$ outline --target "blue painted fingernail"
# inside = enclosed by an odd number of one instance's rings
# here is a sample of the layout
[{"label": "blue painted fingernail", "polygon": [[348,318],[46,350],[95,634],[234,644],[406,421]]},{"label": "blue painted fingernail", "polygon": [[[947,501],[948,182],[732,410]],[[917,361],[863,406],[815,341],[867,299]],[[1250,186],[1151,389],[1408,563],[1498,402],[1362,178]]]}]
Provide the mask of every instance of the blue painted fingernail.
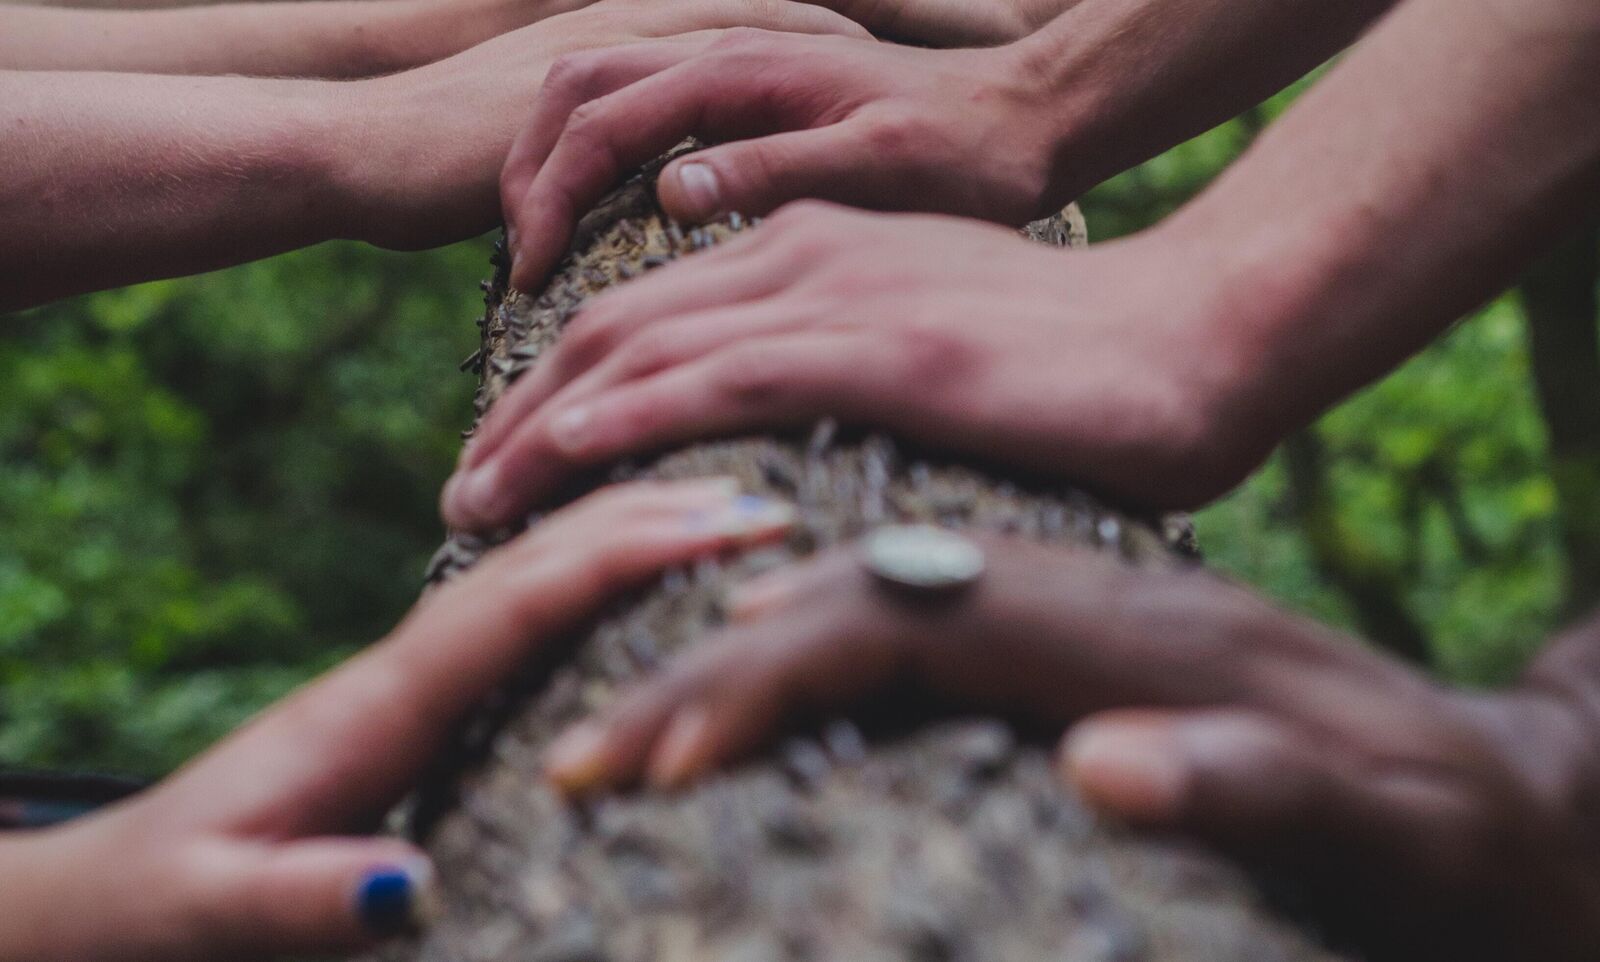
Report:
[{"label": "blue painted fingernail", "polygon": [[363,879],[358,889],[356,901],[358,914],[363,927],[370,933],[379,937],[388,937],[402,934],[412,928],[417,917],[416,906],[419,894],[418,881],[405,869],[394,867],[382,867],[370,871]]},{"label": "blue painted fingernail", "polygon": [[789,526],[794,522],[795,514],[793,506],[784,502],[746,494],[738,497],[725,507],[709,511],[694,511],[687,516],[687,526],[691,531],[733,536],[743,536]]}]

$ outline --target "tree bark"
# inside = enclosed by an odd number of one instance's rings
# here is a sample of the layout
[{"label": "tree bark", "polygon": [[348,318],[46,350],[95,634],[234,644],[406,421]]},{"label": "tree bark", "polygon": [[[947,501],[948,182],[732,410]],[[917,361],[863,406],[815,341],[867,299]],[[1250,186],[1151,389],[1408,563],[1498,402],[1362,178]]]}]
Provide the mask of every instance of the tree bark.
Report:
[{"label": "tree bark", "polygon": [[[725,589],[748,576],[886,523],[910,519],[1002,530],[1037,539],[1099,546],[1139,565],[1184,564],[1185,524],[1142,520],[1105,507],[1080,492],[905,448],[884,434],[851,432],[825,422],[806,434],[728,440],[691,446],[574,486],[568,497],[607,479],[732,474],[749,490],[798,502],[803,522],[787,544],[674,572],[573,638],[567,657],[511,682],[463,733],[459,747],[409,807],[406,822],[436,860],[444,894],[443,914],[421,937],[380,954],[388,962],[523,960],[542,962],[697,962],[1044,960],[1330,960],[1336,957],[1269,910],[1241,870],[1184,843],[1131,837],[1099,822],[1056,778],[1048,745],[992,719],[930,721],[903,703],[875,704],[873,725],[836,720],[792,737],[761,758],[678,795],[634,792],[571,805],[555,798],[538,776],[549,737],[716,626]],[[752,226],[737,218],[687,233],[662,218],[646,179],[629,184],[584,221],[570,258],[537,297],[506,291],[504,263],[488,289],[483,348],[469,363],[481,371],[480,413],[553,342],[574,310],[597,291]],[[455,534],[436,559],[429,578],[450,578],[511,531],[485,541]],[[1081,222],[1059,218],[1030,229],[1042,241],[1082,243]]]}]

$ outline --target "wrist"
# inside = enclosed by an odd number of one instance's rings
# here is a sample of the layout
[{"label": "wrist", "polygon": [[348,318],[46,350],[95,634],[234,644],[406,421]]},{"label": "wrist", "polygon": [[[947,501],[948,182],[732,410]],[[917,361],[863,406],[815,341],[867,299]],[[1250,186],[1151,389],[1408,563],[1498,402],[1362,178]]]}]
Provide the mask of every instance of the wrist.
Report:
[{"label": "wrist", "polygon": [[0,962],[33,962],[40,959],[83,958],[93,957],[92,947],[84,938],[83,931],[95,928],[101,907],[87,919],[74,910],[68,897],[73,890],[65,865],[73,860],[70,829],[54,829],[17,832],[0,839],[0,903],[6,907],[0,914]]},{"label": "wrist", "polygon": [[[497,177],[506,146],[484,139],[487,126],[459,108],[479,94],[475,77],[463,81],[453,59],[400,74],[339,85],[323,106],[334,120],[325,155],[328,218],[325,227],[329,238],[357,240],[392,249],[420,249],[464,239],[491,228],[498,214]],[[497,104],[479,104],[491,116]]]},{"label": "wrist", "polygon": [[519,26],[510,16],[504,2],[441,2],[437,0],[386,0],[387,14],[375,35],[364,76],[372,77],[426,65],[449,57]]},{"label": "wrist", "polygon": [[1197,318],[1210,362],[1228,381],[1228,413],[1271,445],[1312,421],[1359,386],[1387,371],[1394,363],[1373,330],[1382,326],[1384,313],[1375,273],[1359,262],[1369,224],[1363,223],[1360,211],[1326,217],[1292,212],[1287,216],[1273,216],[1226,180],[1145,233],[1167,247],[1169,263],[1198,264]]},{"label": "wrist", "polygon": [[1124,169],[1119,158],[1126,153],[1116,146],[1114,124],[1119,112],[1113,74],[1091,63],[1092,53],[1069,31],[1054,28],[1041,30],[994,50],[1008,84],[1019,92],[1028,115],[1027,126],[1044,132],[1047,172],[1039,210],[1058,210],[1082,196],[1095,185]]}]

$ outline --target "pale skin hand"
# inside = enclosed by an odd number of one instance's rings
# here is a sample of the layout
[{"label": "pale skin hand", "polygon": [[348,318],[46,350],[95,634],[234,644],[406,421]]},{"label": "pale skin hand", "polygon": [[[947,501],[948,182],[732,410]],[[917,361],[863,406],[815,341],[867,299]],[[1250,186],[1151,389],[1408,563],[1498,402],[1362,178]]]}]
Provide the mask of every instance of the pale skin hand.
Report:
[{"label": "pale skin hand", "polygon": [[[1389,0],[1329,4],[1307,0],[1201,0],[1177,5],[1154,0],[1083,0],[1023,40],[992,49],[939,51],[827,38],[792,38],[747,30],[704,50],[617,49],[568,58],[543,93],[501,176],[502,203],[513,240],[513,286],[531,290],[564,251],[573,224],[617,179],[692,134],[722,145],[668,166],[660,181],[660,198],[668,213],[692,223],[729,210],[762,215],[795,198],[821,198],[875,209],[939,211],[1016,224],[1058,209],[1094,184],[1257,103],[1346,44],[1389,5]],[[865,3],[841,5],[872,22]]]},{"label": "pale skin hand", "polygon": [[307,78],[356,78],[397,71],[442,59],[505,32],[584,5],[594,0],[308,0],[296,4],[254,2],[153,10],[79,9],[0,4],[0,69],[127,72],[169,74],[265,76]]},{"label": "pale skin hand", "polygon": [[838,14],[810,4],[738,0],[695,0],[665,4],[643,0],[604,0],[496,38],[456,56],[397,75],[353,82],[0,70],[0,156],[5,157],[6,190],[0,193],[0,312],[83,291],[218,268],[335,238],[359,239],[394,248],[416,249],[464,239],[493,227],[498,217],[496,181],[507,150],[553,62],[564,54],[643,39],[672,37],[663,49],[703,49],[727,28],[754,23],[773,29],[866,35],[862,28]]},{"label": "pale skin hand", "polygon": [[1198,503],[1229,488],[1266,450],[1225,450],[1205,429],[1234,418],[1224,409],[1233,381],[1202,298],[1215,264],[1151,237],[1064,256],[996,226],[932,216],[885,217],[817,203],[788,207],[746,238],[696,257],[687,270],[660,270],[596,302],[576,317],[549,358],[518,383],[486,419],[442,498],[448,521],[463,528],[492,527],[548,493],[570,473],[632,452],[764,426],[801,426],[825,415],[886,428],[926,444],[961,449],[1044,473],[1079,470],[1078,480],[1116,492],[1125,500]]},{"label": "pale skin hand", "polygon": [[[447,57],[500,34],[587,5],[595,0],[304,0],[295,4],[251,2],[157,10],[112,10],[0,4],[0,69],[80,70],[207,75],[222,74],[310,78],[356,78],[403,70]],[[889,3],[882,0],[829,0],[823,3],[879,33],[924,43],[964,45],[1010,42],[1030,33],[1076,0],[919,0]]]},{"label": "pale skin hand", "polygon": [[281,702],[160,785],[119,805],[63,827],[0,839],[0,960],[70,959],[79,962],[239,959],[355,949],[396,930],[375,930],[356,897],[374,872],[400,872],[421,888],[429,875],[421,852],[400,840],[359,836],[406,791],[467,710],[554,637],[593,615],[604,601],[678,563],[781,536],[793,513],[784,505],[739,497],[733,480],[713,479],[699,482],[627,485],[603,490],[552,516],[527,535],[492,553],[474,571],[428,597],[388,638]]},{"label": "pale skin hand", "polygon": [[1595,207],[1600,194],[1600,102],[1591,93],[1600,26],[1587,0],[1538,0],[1509,28],[1490,1],[1410,0],[1350,54],[1209,191],[1162,225],[1134,239],[1087,253],[1032,253],[992,232],[934,221],[809,209],[783,215],[725,250],[687,260],[598,299],[534,375],[515,385],[476,438],[442,499],[445,518],[460,526],[491,526],[520,512],[577,465],[710,434],[736,434],[833,413],[889,426],[917,438],[1065,477],[1149,507],[1193,507],[1240,481],[1280,438],[1396,364],[1511,279],[1536,249]]},{"label": "pale skin hand", "polygon": [[1600,936],[1600,829],[1592,821],[1592,801],[1600,791],[1600,719],[1592,710],[1600,690],[1600,622],[1564,639],[1522,687],[1494,696],[1448,690],[1353,640],[1293,617],[1202,571],[1138,572],[1101,556],[999,538],[985,538],[989,565],[979,585],[951,599],[912,598],[877,586],[849,548],[740,587],[729,600],[731,626],[557,741],[548,753],[549,776],[569,793],[588,793],[642,779],[674,789],[757,747],[784,723],[900,693],[931,696],[953,710],[986,709],[1064,734],[1062,773],[1094,807],[1136,826],[1192,833],[1234,853],[1305,876],[1318,903],[1394,957],[1422,960],[1589,959]]}]

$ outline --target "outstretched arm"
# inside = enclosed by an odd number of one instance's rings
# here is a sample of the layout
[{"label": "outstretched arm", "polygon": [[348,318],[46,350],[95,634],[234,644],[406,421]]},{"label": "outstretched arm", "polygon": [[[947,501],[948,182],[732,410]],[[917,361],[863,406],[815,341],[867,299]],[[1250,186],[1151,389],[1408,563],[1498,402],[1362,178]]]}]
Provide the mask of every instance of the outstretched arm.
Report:
[{"label": "outstretched arm", "polygon": [[1494,696],[1446,689],[1354,640],[1281,612],[1205,571],[1137,571],[1107,557],[990,536],[983,578],[962,594],[928,597],[887,589],[866,571],[855,549],[841,549],[797,568],[781,569],[738,589],[729,601],[731,626],[554,743],[548,755],[551,778],[571,793],[586,792],[644,777],[659,787],[676,788],[758,745],[785,724],[901,694],[932,696],[954,711],[991,710],[1064,736],[1062,772],[1096,807],[1138,827],[1182,830],[1306,880],[1313,902],[1364,936],[1375,957],[1482,962],[1519,958],[1581,962],[1600,941],[1600,832],[1592,813],[1600,788],[1600,625],[1592,625],[1558,644],[1523,686]]},{"label": "outstretched arm", "polygon": [[607,598],[699,556],[780,536],[793,514],[787,506],[740,496],[732,479],[618,486],[588,496],[489,556],[472,572],[428,597],[389,637],[277,704],[160,785],[93,815],[49,830],[0,837],[0,961],[163,962],[272,958],[349,948],[403,931],[424,916],[428,870],[422,853],[401,839],[360,835],[408,789],[466,712],[552,639],[595,613]]},{"label": "outstretched arm", "polygon": [[[691,135],[723,144],[667,167],[660,180],[661,203],[676,218],[696,222],[729,211],[763,215],[790,200],[815,197],[873,209],[938,211],[1016,224],[1055,211],[1103,179],[1208,128],[1265,98],[1342,48],[1389,6],[1391,0],[1362,0],[1333,4],[1304,0],[1083,0],[1021,41],[990,49],[945,51],[745,33],[703,52],[643,56],[639,51],[602,51],[571,58],[544,93],[505,170],[501,195],[514,240],[513,285],[531,289],[565,248],[573,223],[620,177]],[[866,2],[835,3],[868,19]]]},{"label": "outstretched arm", "polygon": [[605,0],[505,35],[447,59],[396,75],[351,82],[82,72],[0,71],[0,153],[7,179],[0,189],[0,311],[84,291],[221,267],[329,239],[351,238],[406,250],[447,243],[487,230],[497,222],[496,179],[519,118],[525,116],[553,61],[572,51],[665,36],[667,49],[702,49],[725,29],[754,22],[771,29],[864,34],[860,27],[821,6],[736,0],[697,0],[668,4],[632,0]]},{"label": "outstretched arm", "polygon": [[[1600,101],[1593,92],[1600,47],[1600,12],[1589,0],[1527,0],[1509,21],[1499,0],[1408,0],[1310,92],[1204,195],[1157,228],[1125,241],[1062,257],[965,223],[793,208],[741,241],[664,269],[597,300],[535,373],[519,382],[485,422],[444,496],[444,515],[456,526],[492,526],[514,516],[573,469],[675,441],[840,416],[1081,482],[1148,507],[1193,507],[1223,494],[1246,476],[1285,434],[1392,367],[1515,276],[1536,248],[1600,204]],[[524,276],[545,263],[551,214],[605,178],[607,159],[577,145],[618,142],[574,126],[534,181],[522,242]],[[855,119],[794,136],[771,161],[752,161],[764,141],[727,145],[707,155],[746,182],[796,156],[803,138],[837,138]],[[632,92],[672,88],[671,72],[596,102],[585,117],[618,117],[643,106]],[[849,152],[810,158],[807,171],[835,172]],[[974,142],[972,157],[1007,156]],[[693,155],[665,175],[696,171]],[[869,180],[817,182],[857,190]],[[575,196],[568,175],[589,178]]]},{"label": "outstretched arm", "polygon": [[310,0],[298,3],[236,3],[154,10],[107,10],[0,4],[0,69],[109,71],[172,74],[353,78],[397,71],[442,59],[507,31],[583,5],[593,0]]}]

